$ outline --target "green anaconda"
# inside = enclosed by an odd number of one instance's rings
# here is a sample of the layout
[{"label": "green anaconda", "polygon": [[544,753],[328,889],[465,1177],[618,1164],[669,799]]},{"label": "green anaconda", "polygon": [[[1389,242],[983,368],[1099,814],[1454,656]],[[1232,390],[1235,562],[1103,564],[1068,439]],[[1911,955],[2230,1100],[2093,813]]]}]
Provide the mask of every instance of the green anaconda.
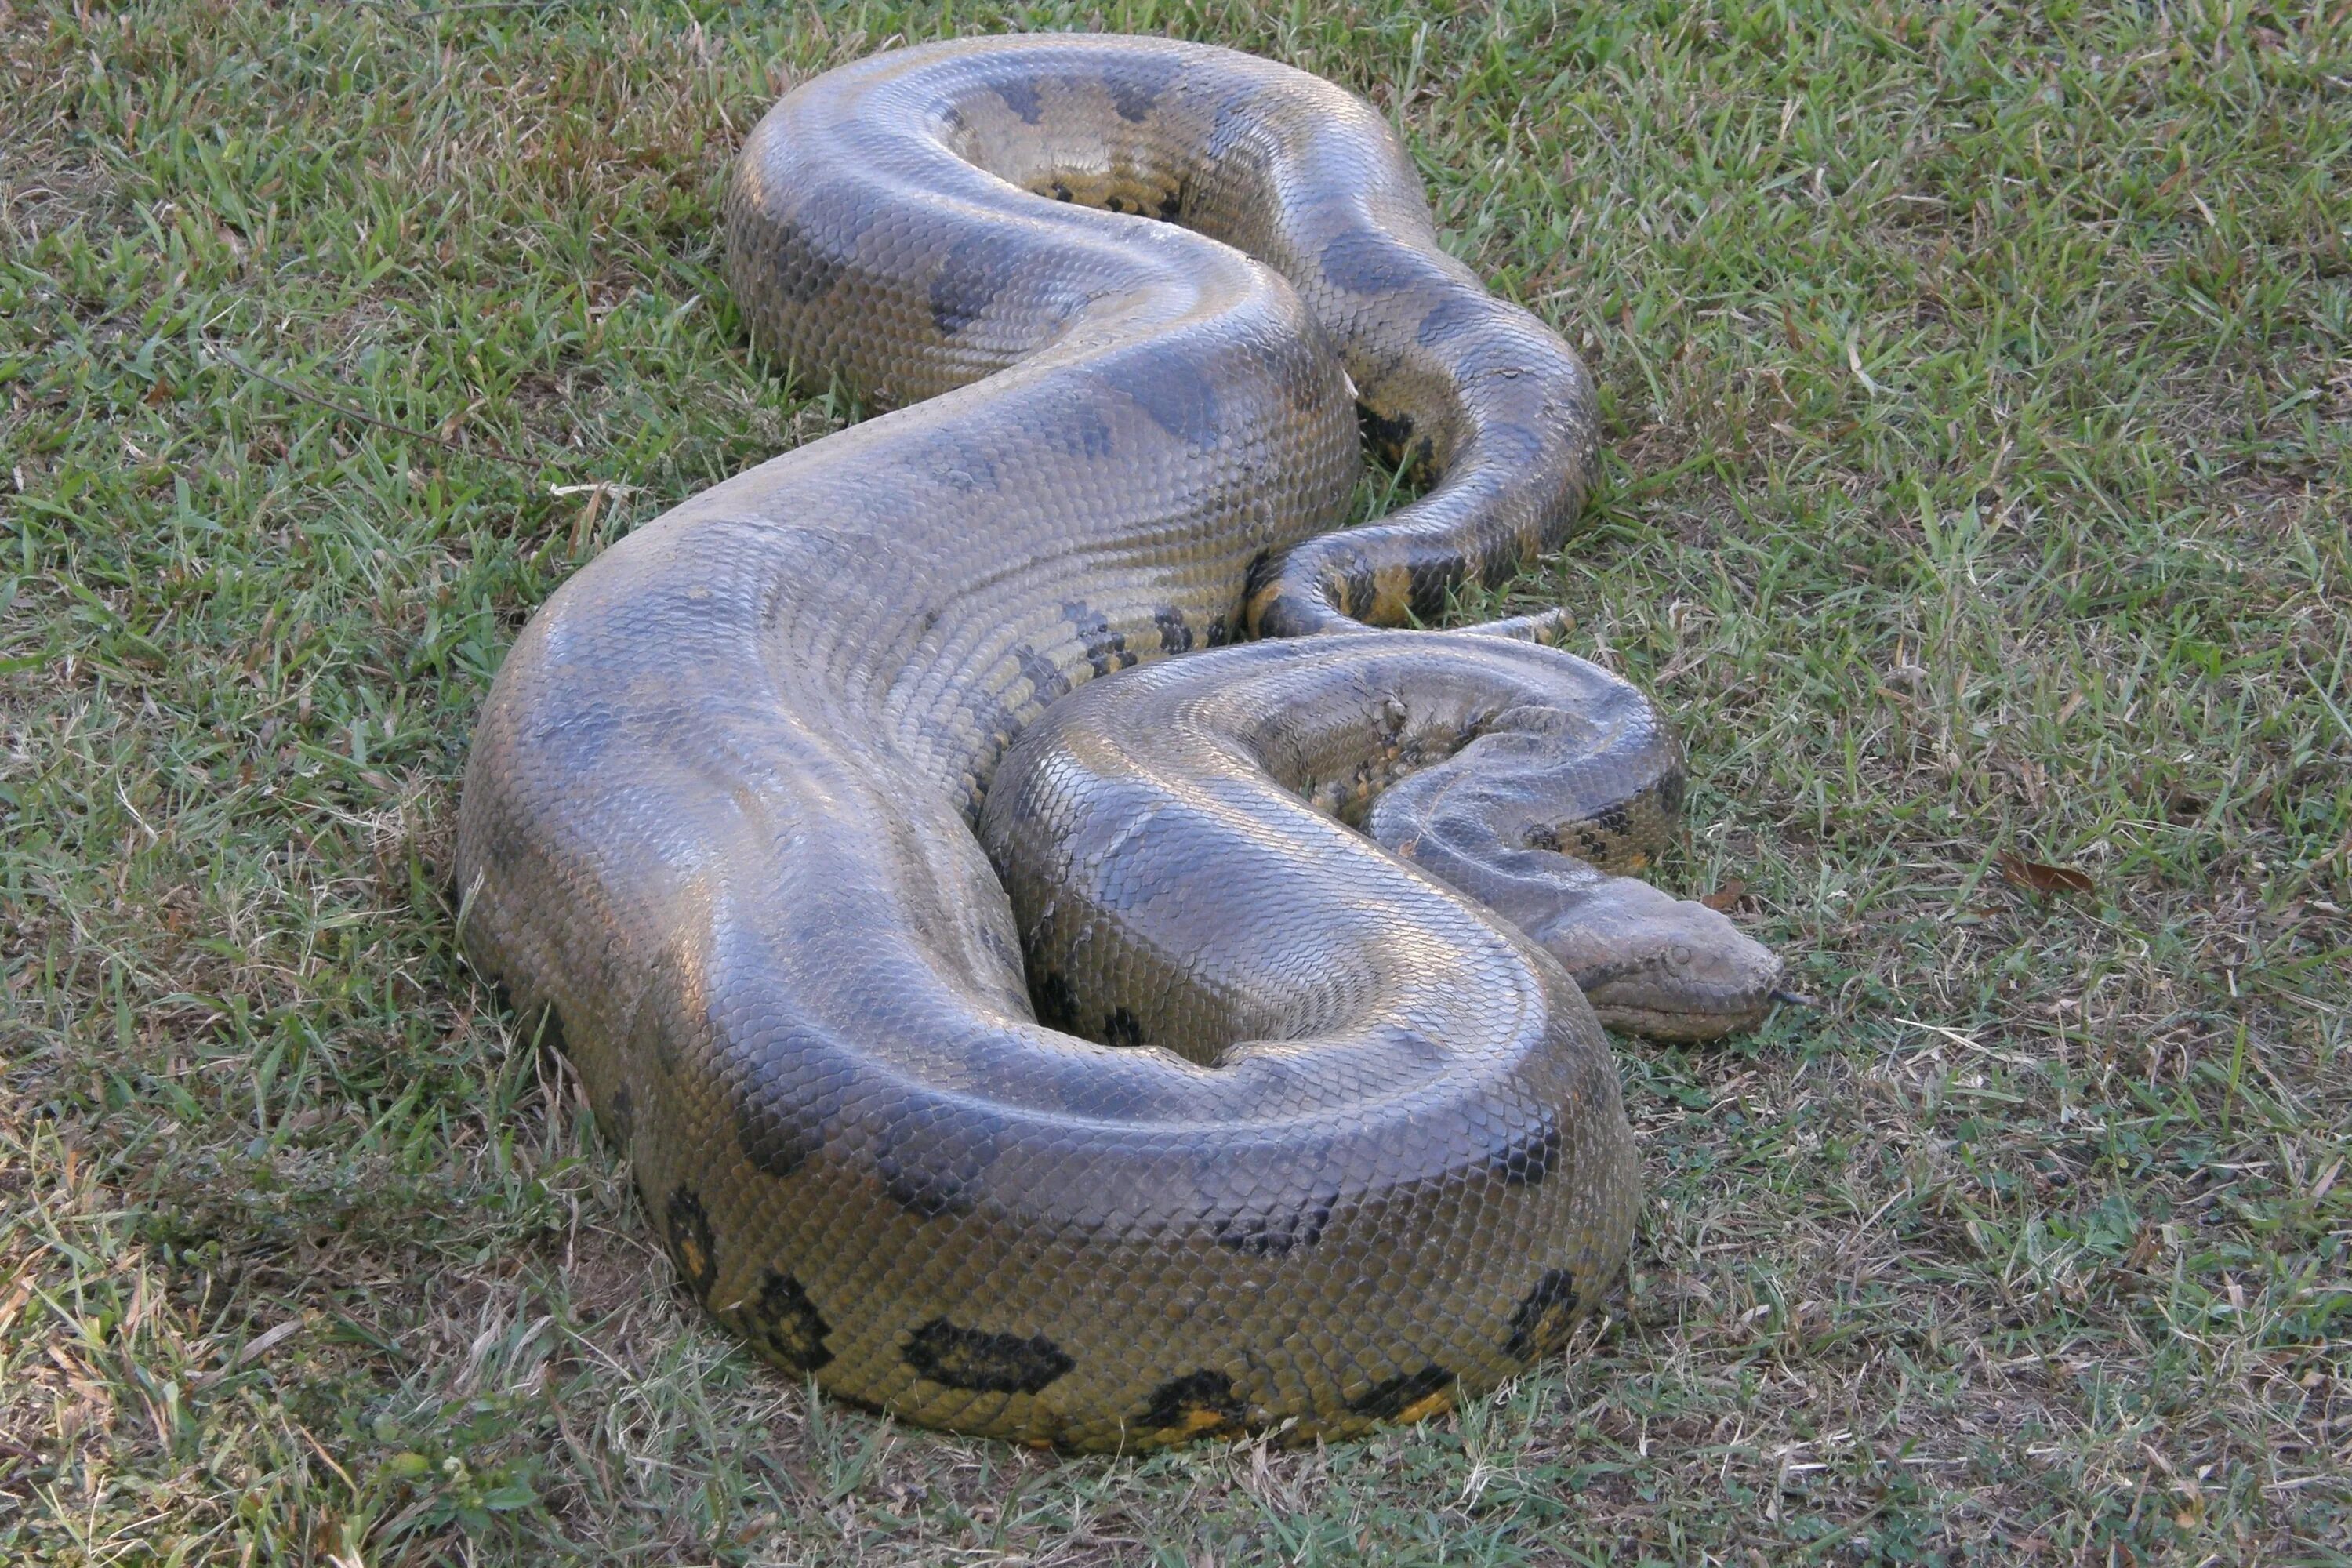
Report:
[{"label": "green anaconda", "polygon": [[[1683,787],[1676,745],[1629,687],[1532,637],[1388,631],[1559,542],[1589,483],[1597,423],[1589,377],[1565,343],[1442,251],[1411,162],[1377,112],[1325,81],[1242,54],[1159,39],[1036,36],[911,47],[831,71],[786,95],[742,149],[726,205],[731,281],[758,344],[801,376],[833,375],[890,411],[716,485],[614,546],[555,593],[515,642],[482,713],[464,787],[458,863],[466,946],[525,1009],[551,1018],[690,1290],[761,1353],[839,1394],[927,1425],[1077,1447],[1137,1447],[1217,1431],[1338,1436],[1474,1394],[1551,1351],[1622,1270],[1638,1205],[1636,1159],[1600,1020],[1696,1037],[1754,1020],[1780,967],[1716,913],[1629,879],[1666,835]],[[1360,429],[1434,476],[1428,493],[1377,523],[1336,532],[1362,466]]]}]

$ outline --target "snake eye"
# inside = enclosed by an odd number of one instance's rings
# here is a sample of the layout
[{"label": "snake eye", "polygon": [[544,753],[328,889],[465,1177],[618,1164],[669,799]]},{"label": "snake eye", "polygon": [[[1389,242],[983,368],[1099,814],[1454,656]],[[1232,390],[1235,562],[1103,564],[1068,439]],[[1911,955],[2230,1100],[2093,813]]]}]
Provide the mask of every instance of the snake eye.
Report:
[{"label": "snake eye", "polygon": [[1690,966],[1695,956],[1692,949],[1684,943],[1675,943],[1669,948],[1668,956],[1670,962],[1676,969],[1685,969]]}]

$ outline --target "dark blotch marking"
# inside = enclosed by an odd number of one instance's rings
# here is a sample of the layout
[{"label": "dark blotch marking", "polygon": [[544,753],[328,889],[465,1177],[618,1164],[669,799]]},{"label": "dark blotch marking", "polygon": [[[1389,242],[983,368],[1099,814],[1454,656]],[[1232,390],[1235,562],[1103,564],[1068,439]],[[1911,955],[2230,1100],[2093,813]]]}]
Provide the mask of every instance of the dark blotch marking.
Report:
[{"label": "dark blotch marking", "polygon": [[925,1378],[954,1388],[992,1393],[1036,1394],[1072,1368],[1074,1361],[1047,1338],[996,1333],[956,1325],[937,1318],[914,1331],[902,1355],[907,1364]]},{"label": "dark blotch marking", "polygon": [[1378,1419],[1391,1419],[1454,1383],[1456,1375],[1433,1363],[1415,1372],[1392,1377],[1374,1385],[1366,1394],[1350,1403],[1350,1410]]},{"label": "dark blotch marking", "polygon": [[1072,689],[1071,682],[1053,662],[1038,653],[1035,647],[1024,644],[1013,650],[1021,673],[1032,685],[1036,701],[1049,703],[1067,694]]},{"label": "dark blotch marking", "polygon": [[1154,1389],[1138,1425],[1147,1430],[1180,1429],[1190,1436],[1239,1426],[1244,1414],[1244,1404],[1230,1377],[1211,1369],[1202,1369],[1171,1379]]},{"label": "dark blotch marking", "polygon": [[831,1328],[795,1278],[772,1268],[766,1270],[758,1300],[738,1313],[742,1331],[767,1358],[796,1373],[813,1373],[828,1363],[834,1356],[824,1342]]},{"label": "dark blotch marking", "polygon": [[1280,1215],[1253,1210],[1221,1219],[1213,1231],[1219,1245],[1243,1255],[1255,1257],[1284,1256],[1297,1248],[1313,1245],[1321,1237],[1332,1215],[1339,1196],[1335,1189],[1318,1188],[1297,1207]]},{"label": "dark blotch marking", "polygon": [[1668,814],[1678,812],[1684,805],[1686,789],[1686,777],[1680,769],[1671,769],[1661,776],[1654,787],[1661,810]]},{"label": "dark blotch marking", "polygon": [[1154,611],[1154,620],[1160,634],[1162,653],[1172,654],[1189,651],[1193,645],[1193,637],[1181,612],[1173,607],[1164,606]]},{"label": "dark blotch marking", "polygon": [[525,1031],[540,1049],[566,1052],[566,1037],[561,1016],[551,1003],[540,1009],[537,1018],[519,1018],[517,1023],[526,1025]]},{"label": "dark blotch marking", "polygon": [[1580,1305],[1570,1271],[1556,1268],[1545,1273],[1515,1310],[1505,1353],[1516,1360],[1528,1363],[1559,1351],[1565,1343]]},{"label": "dark blotch marking", "polygon": [[1104,1044],[1125,1047],[1139,1046],[1144,1043],[1144,1033],[1139,1021],[1130,1010],[1121,1007],[1113,1010],[1105,1019],[1101,1039]]},{"label": "dark blotch marking", "polygon": [[1552,826],[1538,825],[1528,829],[1526,836],[1526,846],[1532,849],[1556,853],[1561,852],[1558,832]]},{"label": "dark blotch marking", "polygon": [[1481,426],[1476,438],[1482,461],[1501,469],[1547,468],[1548,439],[1541,434],[1525,425],[1498,417]]},{"label": "dark blotch marking", "polygon": [[1423,315],[1416,329],[1416,339],[1423,346],[1433,346],[1447,337],[1487,324],[1493,320],[1493,301],[1460,288],[1447,290]]},{"label": "dark blotch marking", "polygon": [[1601,835],[1588,826],[1580,826],[1574,830],[1576,840],[1583,858],[1597,863],[1607,858],[1608,843]]},{"label": "dark blotch marking", "polygon": [[894,1120],[884,1130],[875,1164],[887,1195],[907,1212],[925,1219],[971,1213],[981,1181],[996,1158],[998,1128],[978,1113],[939,1108]]},{"label": "dark blotch marking", "polygon": [[1601,828],[1612,834],[1622,836],[1631,832],[1633,824],[1630,813],[1622,804],[1609,806],[1596,813],[1591,819]]},{"label": "dark blotch marking", "polygon": [[1076,1007],[1075,994],[1066,975],[1057,971],[1046,970],[1033,974],[1031,984],[1033,1007],[1038,1022],[1045,1026],[1066,1033],[1076,1033]]},{"label": "dark blotch marking", "polygon": [[991,755],[1000,755],[1009,746],[1020,729],[1019,718],[1013,709],[1000,698],[991,698],[986,711],[975,716],[982,730],[991,740]]},{"label": "dark blotch marking", "polygon": [[1254,599],[1280,574],[1271,549],[1261,549],[1253,555],[1244,573],[1244,599]]},{"label": "dark blotch marking", "polygon": [[761,287],[776,289],[789,302],[806,304],[828,295],[846,270],[858,242],[877,214],[876,208],[851,199],[846,192],[827,186],[809,193],[793,214],[769,216],[770,248],[748,274],[759,278]]},{"label": "dark blotch marking", "polygon": [[1089,459],[1108,457],[1112,449],[1113,442],[1109,426],[1094,408],[1082,406],[1076,411],[1068,427],[1076,438],[1076,448],[1079,455]]},{"label": "dark blotch marking", "polygon": [[1008,108],[1026,124],[1035,125],[1040,122],[1042,109],[1039,92],[1034,81],[1017,80],[999,85],[997,93]]},{"label": "dark blotch marking", "polygon": [[1325,278],[1337,289],[1358,295],[1384,294],[1402,289],[1419,279],[1423,265],[1399,244],[1366,229],[1348,229],[1336,236],[1324,248],[1318,260]]},{"label": "dark blotch marking", "polygon": [[1425,617],[1442,613],[1454,586],[1464,575],[1466,563],[1462,555],[1449,552],[1417,555],[1408,565],[1408,598],[1414,615]]},{"label": "dark blotch marking", "polygon": [[1359,550],[1349,548],[1336,552],[1334,583],[1341,591],[1342,608],[1349,616],[1360,620],[1372,613],[1379,596],[1372,563]]},{"label": "dark blotch marking", "polygon": [[615,1088],[608,1101],[605,1119],[605,1131],[608,1140],[619,1152],[627,1152],[633,1143],[635,1128],[634,1097],[626,1084]]},{"label": "dark blotch marking", "polygon": [[1108,83],[1116,110],[1122,119],[1131,123],[1140,123],[1149,117],[1168,79],[1163,73],[1143,79],[1131,76],[1116,76]]},{"label": "dark blotch marking", "polygon": [[1218,399],[1215,386],[1196,362],[1178,354],[1155,361],[1141,353],[1118,355],[1101,373],[1108,385],[1129,397],[1167,432],[1196,448],[1206,449],[1217,444],[1223,435],[1218,417]]},{"label": "dark blotch marking", "polygon": [[1181,216],[1182,209],[1182,194],[1181,188],[1170,192],[1161,197],[1157,216],[1163,221],[1177,221]]},{"label": "dark blotch marking", "polygon": [[759,1061],[757,1071],[740,1081],[733,1095],[737,1142],[746,1159],[762,1173],[778,1180],[791,1176],[823,1148],[828,1124],[839,1112],[847,1052],[835,1038],[805,1027],[788,1027]]},{"label": "dark blotch marking", "polygon": [[1108,675],[1113,669],[1129,668],[1137,662],[1137,656],[1128,650],[1124,635],[1111,627],[1105,615],[1079,601],[1062,604],[1061,616],[1072,627],[1096,676]]},{"label": "dark blotch marking", "polygon": [[1074,201],[1074,194],[1067,184],[1057,180],[1050,184],[1049,193],[1055,200],[1065,203],[1068,203]]},{"label": "dark blotch marking", "polygon": [[[1237,1163],[1228,1154],[1205,1147],[1192,1157],[1192,1177],[1206,1206],[1201,1218],[1223,1247],[1249,1257],[1282,1256],[1314,1245],[1323,1236],[1337,1208],[1347,1174],[1344,1164],[1328,1151],[1300,1151],[1276,1167]],[[1280,1075],[1306,1070],[1298,1066],[1268,1059],[1269,1081],[1264,1085],[1268,1103],[1280,1103],[1287,1087]]]},{"label": "dark blotch marking", "polygon": [[831,290],[846,267],[843,260],[821,253],[810,243],[799,224],[788,219],[776,222],[772,231],[772,263],[760,269],[761,278],[792,303],[803,305],[824,297]]},{"label": "dark blotch marking", "polygon": [[701,1201],[692,1190],[682,1185],[673,1191],[667,1205],[667,1249],[681,1278],[698,1300],[706,1300],[718,1274],[712,1230]]},{"label": "dark blotch marking", "polygon": [[1563,1131],[1555,1116],[1547,1115],[1539,1130],[1519,1138],[1497,1152],[1489,1166],[1507,1185],[1531,1187],[1540,1184],[1558,1163],[1563,1144]]},{"label": "dark blotch marking", "polygon": [[936,432],[926,441],[925,469],[943,485],[965,495],[996,488],[999,477],[996,465],[984,450],[950,433]]},{"label": "dark blotch marking", "polygon": [[1260,115],[1253,111],[1255,106],[1251,100],[1229,99],[1220,104],[1214,114],[1206,147],[1206,160],[1213,163],[1220,162],[1260,122]]},{"label": "dark blotch marking", "polygon": [[[1415,426],[1410,414],[1401,413],[1392,416],[1381,414],[1368,405],[1360,404],[1358,407],[1360,429],[1367,447],[1393,468],[1402,461],[1413,437]],[[1423,442],[1423,454],[1428,445]]]},{"label": "dark blotch marking", "polygon": [[1211,620],[1204,635],[1203,645],[1210,647],[1223,646],[1233,640],[1226,617],[1220,615]]},{"label": "dark blotch marking", "polygon": [[952,336],[982,315],[1024,260],[1018,248],[996,233],[968,237],[950,248],[929,287],[929,310],[936,328],[942,335]]}]

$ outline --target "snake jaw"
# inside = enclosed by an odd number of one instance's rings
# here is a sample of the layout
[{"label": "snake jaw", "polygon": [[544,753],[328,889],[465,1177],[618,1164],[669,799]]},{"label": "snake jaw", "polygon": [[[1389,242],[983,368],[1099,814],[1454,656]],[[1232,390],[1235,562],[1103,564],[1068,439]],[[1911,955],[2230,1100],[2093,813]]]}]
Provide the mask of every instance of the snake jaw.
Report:
[{"label": "snake jaw", "polygon": [[1768,1010],[1787,974],[1783,960],[1738,929],[1724,914],[1694,901],[1679,900],[1633,879],[1614,878],[1557,921],[1541,923],[1528,932],[1568,970],[1605,1026],[1657,1038],[1693,1041],[1717,1038],[1754,1026]]}]

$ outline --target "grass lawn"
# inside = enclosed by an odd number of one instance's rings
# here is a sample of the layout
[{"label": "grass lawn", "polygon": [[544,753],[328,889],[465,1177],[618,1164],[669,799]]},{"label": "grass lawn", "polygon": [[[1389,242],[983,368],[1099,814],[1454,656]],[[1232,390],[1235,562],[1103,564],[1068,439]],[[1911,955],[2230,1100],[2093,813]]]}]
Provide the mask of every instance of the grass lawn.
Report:
[{"label": "grass lawn", "polygon": [[[0,0],[0,1561],[36,1563],[844,1563],[2344,1562],[2352,1534],[2352,4],[1550,3],[987,6]],[[1694,757],[1693,838],[1666,881],[1726,895],[1823,1003],[1724,1048],[1618,1044],[1651,1193],[1630,1293],[1554,1363],[1456,1416],[1324,1451],[1210,1447],[1143,1459],[1073,1460],[911,1431],[827,1405],[754,1363],[687,1309],[559,1059],[532,1048],[454,955],[442,882],[469,726],[503,648],[536,604],[596,550],[708,483],[855,415],[751,356],[720,274],[715,205],[732,145],[789,82],[893,40],[999,27],[1161,29],[1262,50],[1351,84],[1402,124],[1458,254],[1581,345],[1605,390],[1609,477],[1572,547],[1495,598],[1573,608],[1576,640],[1678,714]]]}]

